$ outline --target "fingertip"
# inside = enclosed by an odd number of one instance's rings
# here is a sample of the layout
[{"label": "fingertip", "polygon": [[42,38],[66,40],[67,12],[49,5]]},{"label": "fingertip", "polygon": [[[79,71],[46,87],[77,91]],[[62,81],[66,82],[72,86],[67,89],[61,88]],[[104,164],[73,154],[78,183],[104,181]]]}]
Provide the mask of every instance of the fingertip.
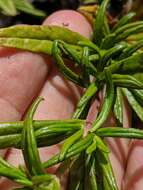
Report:
[{"label": "fingertip", "polygon": [[90,24],[84,16],[78,12],[73,10],[60,10],[55,12],[48,17],[47,17],[43,23],[43,25],[55,25],[68,28],[69,29],[75,32],[77,32],[86,37],[87,38],[91,38],[92,34],[92,28]]}]

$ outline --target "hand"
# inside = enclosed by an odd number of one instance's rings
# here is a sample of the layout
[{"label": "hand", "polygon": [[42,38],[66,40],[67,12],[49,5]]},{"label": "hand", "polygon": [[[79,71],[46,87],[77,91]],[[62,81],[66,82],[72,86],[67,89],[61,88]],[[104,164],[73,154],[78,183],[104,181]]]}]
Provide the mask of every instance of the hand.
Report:
[{"label": "hand", "polygon": [[[61,119],[70,118],[81,95],[81,89],[77,87],[70,82],[66,81],[57,70],[52,59],[50,57],[43,55],[38,55],[33,53],[20,51],[12,49],[6,48],[0,48],[0,84],[1,88],[0,93],[0,121],[14,121],[22,119],[24,114],[34,98],[39,95],[45,98],[45,100],[39,106],[37,111],[35,115],[35,119]],[[92,30],[90,25],[83,16],[78,13],[74,11],[63,11],[55,13],[57,14],[53,17],[53,21],[51,16],[43,23],[45,24],[47,23],[52,24],[63,25],[68,23],[69,28],[81,33],[87,37],[90,35]],[[20,150],[15,149],[11,149],[0,153],[2,154],[8,162],[16,166],[20,164],[24,164],[23,158]],[[41,148],[40,151],[41,160],[45,161],[59,151],[59,145],[46,148]],[[6,190],[11,189],[16,186],[12,182],[6,179],[2,178],[0,181],[0,189]],[[57,168],[52,168],[51,171],[52,173]],[[65,15],[67,16],[65,21]],[[59,18],[59,14],[61,15]],[[60,17],[60,21],[58,20]]]},{"label": "hand", "polygon": [[[16,50],[5,48],[0,48],[0,72],[1,70],[0,79],[1,92],[0,105],[0,121],[11,121],[20,120],[33,99],[39,94],[45,98],[45,101],[41,103],[35,115],[35,119],[62,119],[71,117],[72,114],[75,108],[75,106],[81,94],[81,90],[73,85],[72,83],[65,81],[54,66],[52,61],[49,57],[41,55],[37,55],[29,52],[24,52]],[[110,157],[119,188],[123,190],[142,190],[142,146],[143,145],[141,141],[129,141],[121,139],[115,139],[108,138],[107,141],[109,145],[111,150]],[[5,152],[7,153],[1,152],[5,157],[7,161],[14,165],[18,166],[19,164],[23,164],[22,156],[20,151],[16,149],[12,149]],[[47,160],[47,159],[54,154],[60,150],[58,145],[51,148],[44,148],[40,149],[41,161]],[[129,120],[131,115],[129,109],[126,108],[129,106],[125,102],[124,119],[124,126],[129,127],[131,122]],[[0,189],[6,190],[10,189],[16,185],[5,179],[1,179],[0,184]],[[114,120],[112,116],[105,124],[107,126],[114,124]],[[83,27],[79,27],[78,30],[86,28],[84,22]],[[52,168],[51,172],[55,172],[56,168]],[[71,29],[74,29],[72,24],[70,24]],[[82,34],[84,34],[85,30],[82,30]],[[85,35],[89,34],[87,30]],[[76,23],[76,31],[77,29],[77,23]]]}]

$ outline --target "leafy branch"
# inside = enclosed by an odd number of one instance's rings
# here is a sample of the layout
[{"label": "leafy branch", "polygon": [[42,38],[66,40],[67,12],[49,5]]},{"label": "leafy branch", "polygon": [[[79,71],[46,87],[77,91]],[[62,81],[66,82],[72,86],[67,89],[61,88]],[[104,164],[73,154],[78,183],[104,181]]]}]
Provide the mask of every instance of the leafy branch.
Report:
[{"label": "leafy branch", "polygon": [[[70,180],[69,190],[73,190],[86,189],[87,185],[92,190],[99,189],[107,189],[118,190],[116,182],[109,159],[109,151],[107,146],[104,141],[104,137],[129,138],[143,139],[143,131],[138,129],[132,128],[127,129],[123,127],[123,111],[122,98],[126,97],[130,105],[136,113],[139,119],[143,122],[143,76],[143,54],[142,49],[143,43],[141,38],[136,39],[136,34],[142,36],[143,30],[143,21],[131,22],[133,12],[126,15],[112,28],[108,25],[106,12],[108,5],[108,0],[104,0],[98,10],[94,25],[93,41],[87,39],[76,33],[64,28],[53,26],[16,26],[0,29],[0,46],[17,48],[39,53],[40,52],[50,55],[55,59],[55,64],[66,79],[80,86],[85,88],[85,92],[78,103],[75,111],[71,120],[55,121],[33,121],[33,116],[41,99],[35,101],[27,113],[25,120],[20,122],[0,123],[0,148],[15,147],[22,150],[25,161],[26,168],[21,175],[25,175],[22,179],[31,181],[29,186],[25,182],[23,188],[39,190],[41,186],[48,189],[59,190],[59,180],[55,176],[45,173],[44,169],[53,166],[58,163],[64,163],[69,160],[72,161],[66,165],[69,168]],[[86,120],[88,112],[92,102],[97,98],[98,93],[106,87],[103,103],[101,106],[101,110],[93,123],[91,123],[91,129],[87,130],[86,125]],[[60,152],[42,164],[39,157],[38,147],[50,146],[58,143],[63,142]],[[104,128],[103,125],[109,116],[111,109],[114,113],[120,127],[112,127]],[[65,57],[75,62],[75,67],[79,67],[81,72],[77,73],[65,64]],[[17,175],[10,176],[1,172],[1,174],[20,183]],[[76,175],[75,168],[80,168]],[[80,159],[84,165],[80,165]],[[3,165],[0,168],[3,172]],[[132,46],[132,39],[134,42]]]}]

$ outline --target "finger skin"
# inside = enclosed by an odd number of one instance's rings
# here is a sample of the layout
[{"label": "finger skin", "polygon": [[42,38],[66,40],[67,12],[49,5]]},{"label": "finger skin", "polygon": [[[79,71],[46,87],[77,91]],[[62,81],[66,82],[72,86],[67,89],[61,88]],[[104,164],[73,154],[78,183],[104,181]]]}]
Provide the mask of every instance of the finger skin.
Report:
[{"label": "finger skin", "polygon": [[60,10],[55,12],[48,17],[47,18],[44,22],[43,24],[46,25],[56,25],[60,26],[65,27],[72,30],[72,31],[77,32],[86,37],[87,38],[91,38],[92,32],[92,28],[90,24],[88,23],[86,18],[82,15],[76,11],[72,10]]},{"label": "finger skin", "polygon": [[[0,84],[1,88],[0,93],[0,99],[4,100],[10,104],[19,114],[18,120],[21,116],[26,110],[28,106],[31,102],[42,86],[46,78],[46,77],[48,70],[48,61],[46,65],[46,59],[40,55],[29,52],[16,51],[16,52],[10,55],[0,57]],[[5,118],[0,118],[2,120]]]},{"label": "finger skin", "polygon": [[[24,52],[14,49],[8,48],[4,48],[0,47],[0,121],[13,121],[20,120],[22,116],[31,102],[32,100],[39,91],[41,88],[45,80],[46,76],[48,72],[48,63],[45,58],[39,55],[28,52]],[[0,154],[2,157],[5,153],[5,150],[1,150]]]},{"label": "finger skin", "polygon": [[77,87],[72,83],[68,81],[64,80],[63,76],[61,75],[55,67],[53,67],[52,70],[51,75],[48,76],[47,80],[44,85],[40,94],[41,97],[44,97],[44,101],[40,104],[35,115],[35,119],[66,119],[71,117],[76,105],[77,101],[79,100],[80,94],[80,89]]},{"label": "finger skin", "polygon": [[[45,57],[41,55],[35,54],[29,52],[25,52],[14,49],[6,48],[0,48],[0,88],[1,86],[0,95],[0,121],[13,121],[20,120],[33,99],[38,93],[42,87],[48,73],[49,69],[49,64]],[[4,189],[5,187],[7,190],[7,185],[9,184],[10,187],[10,182],[6,184],[1,179],[0,184],[0,189]],[[0,150],[0,156],[6,156],[7,151],[5,148],[4,150]]]},{"label": "finger skin", "polygon": [[[50,74],[47,76],[47,80],[44,85],[41,91],[40,96],[44,97],[45,101],[41,102],[37,110],[34,118],[37,119],[61,119],[70,118],[81,95],[81,88],[77,87],[72,83],[64,79],[63,77],[53,65],[51,68]],[[75,11],[73,11],[72,16],[72,20],[68,21],[71,27],[70,28],[82,34],[85,32],[82,30],[90,26],[87,21],[85,23],[84,17],[78,13],[78,15]],[[48,159],[59,151],[59,145],[55,145],[55,146],[40,149],[40,156],[42,161],[44,161],[48,160]],[[12,149],[13,154],[10,153],[7,157],[8,162],[13,164],[14,165],[24,164],[23,163],[22,159],[18,159],[15,164],[15,154],[19,157],[21,153],[21,152],[15,149]],[[3,188],[3,190],[10,190],[8,189],[16,186],[7,180],[1,182],[0,188]],[[74,19],[74,14],[76,19],[79,14],[79,20],[81,19],[80,26],[77,27],[77,24]],[[57,25],[61,25],[59,24],[64,21],[63,20],[58,21],[59,18],[54,16],[55,21],[57,20],[58,22]],[[58,167],[53,167],[48,170],[50,172],[55,172],[56,168]],[[66,179],[61,187],[65,190],[66,183]],[[84,35],[89,38],[91,35],[91,33],[87,32]],[[45,20],[44,24],[48,24],[48,19]],[[65,180],[67,176],[67,174],[66,173]],[[65,16],[64,20],[67,18]],[[54,64],[53,61],[52,64]],[[5,185],[8,184],[8,186]],[[81,21],[84,20],[83,22]]]},{"label": "finger skin", "polygon": [[125,190],[142,190],[143,188],[143,159],[142,161],[143,155],[143,141],[141,140],[132,140],[132,142],[130,144],[130,148],[128,156],[128,161],[126,171],[124,178],[123,187],[122,189]]}]

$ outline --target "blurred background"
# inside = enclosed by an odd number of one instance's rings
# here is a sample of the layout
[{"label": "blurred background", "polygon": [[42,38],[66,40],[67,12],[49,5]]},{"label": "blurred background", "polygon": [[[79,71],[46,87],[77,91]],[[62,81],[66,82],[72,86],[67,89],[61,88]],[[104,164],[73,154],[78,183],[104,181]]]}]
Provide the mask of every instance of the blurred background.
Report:
[{"label": "blurred background", "polygon": [[[102,0],[11,0],[7,1],[3,0],[0,0],[0,27],[4,27],[16,24],[24,23],[25,24],[41,24],[42,22],[45,18],[47,16],[53,12],[60,9],[72,9],[77,10],[80,6],[81,8],[90,11],[92,6],[96,6],[102,2]],[[136,19],[142,19],[143,17],[143,0],[111,0],[108,9],[109,14],[114,18],[116,18],[120,17],[124,14],[125,14],[132,9],[132,11],[136,12]],[[7,3],[5,2],[9,2],[9,4]],[[85,8],[88,7],[88,9]]]}]

